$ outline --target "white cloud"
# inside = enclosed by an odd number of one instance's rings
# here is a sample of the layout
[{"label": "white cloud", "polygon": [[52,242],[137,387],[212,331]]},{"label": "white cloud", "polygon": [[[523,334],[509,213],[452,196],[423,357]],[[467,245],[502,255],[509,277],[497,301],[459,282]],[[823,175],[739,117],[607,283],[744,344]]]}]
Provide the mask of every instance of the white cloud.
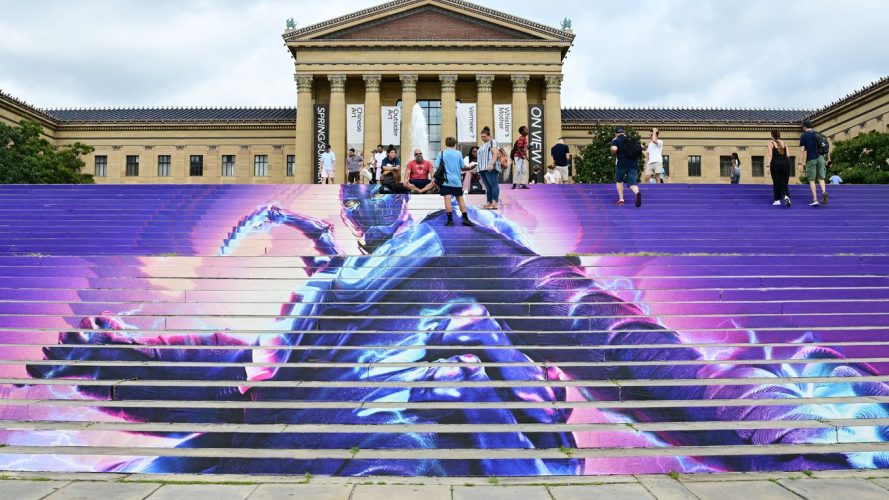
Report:
[{"label": "white cloud", "polygon": [[[533,2],[490,0],[483,4],[556,27],[563,17],[572,17],[577,39],[565,63],[564,106],[719,106],[815,108],[825,104],[889,72],[889,44],[879,42],[889,15],[889,3],[881,0],[848,0],[841,4],[825,0],[746,0],[738,3],[713,0],[616,0]],[[42,107],[188,105],[293,106],[295,98],[292,61],[280,37],[286,18],[293,17],[304,26],[377,4],[373,1],[335,0],[188,1],[84,0],[77,2],[0,0],[0,88]]]}]

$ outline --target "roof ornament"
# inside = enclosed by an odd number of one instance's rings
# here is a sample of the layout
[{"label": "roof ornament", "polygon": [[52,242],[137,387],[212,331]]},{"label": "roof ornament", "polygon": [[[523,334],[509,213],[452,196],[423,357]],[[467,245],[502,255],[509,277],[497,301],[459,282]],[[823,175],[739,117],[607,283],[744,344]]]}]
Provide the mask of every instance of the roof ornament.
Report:
[{"label": "roof ornament", "polygon": [[286,31],[292,31],[296,29],[296,23],[295,19],[291,17],[286,20]]},{"label": "roof ornament", "polygon": [[572,30],[572,20],[566,17],[561,22],[561,27],[563,31],[571,32]]}]

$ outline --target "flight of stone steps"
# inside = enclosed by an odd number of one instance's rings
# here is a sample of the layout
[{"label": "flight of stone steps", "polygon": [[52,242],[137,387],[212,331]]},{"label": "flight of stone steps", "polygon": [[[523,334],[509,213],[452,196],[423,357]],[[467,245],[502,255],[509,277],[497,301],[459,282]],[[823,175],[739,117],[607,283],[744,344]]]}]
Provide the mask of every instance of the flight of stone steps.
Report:
[{"label": "flight of stone steps", "polygon": [[0,186],[0,446],[0,470],[245,474],[504,476],[884,468],[889,461],[889,186],[835,187],[827,207],[809,208],[807,186],[793,186],[794,207],[772,207],[769,186],[695,185],[644,186],[644,207],[615,206],[614,186],[534,186],[528,191],[503,190],[501,211],[469,210],[476,227],[445,227],[440,196],[385,196],[365,186]]}]

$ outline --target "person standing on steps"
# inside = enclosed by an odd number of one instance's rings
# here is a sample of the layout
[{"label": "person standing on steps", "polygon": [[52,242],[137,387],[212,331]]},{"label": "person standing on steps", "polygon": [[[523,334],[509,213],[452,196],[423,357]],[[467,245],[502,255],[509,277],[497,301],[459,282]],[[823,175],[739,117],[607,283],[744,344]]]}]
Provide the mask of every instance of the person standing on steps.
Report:
[{"label": "person standing on steps", "polygon": [[557,144],[551,148],[551,155],[555,168],[558,169],[564,182],[568,180],[570,175],[569,168],[571,158],[570,149],[565,143],[564,138],[559,138]]},{"label": "person standing on steps", "polygon": [[334,181],[334,175],[336,158],[335,154],[331,149],[330,144],[325,144],[325,152],[321,154],[319,161],[319,165],[321,169],[321,178],[324,184],[332,184]]},{"label": "person standing on steps", "polygon": [[520,136],[517,140],[512,151],[512,157],[514,161],[513,176],[513,182],[512,189],[516,189],[517,185],[522,189],[529,189],[527,185],[529,172],[528,169],[528,138],[529,132],[527,126],[521,126],[519,129]]},{"label": "person standing on steps", "polygon": [[482,207],[483,209],[494,210],[498,210],[499,197],[500,153],[498,144],[491,136],[491,131],[489,127],[485,126],[481,131],[480,136],[483,143],[478,152],[478,169],[486,191],[487,204]]},{"label": "person standing on steps", "polygon": [[624,194],[624,182],[628,185],[630,189],[635,195],[635,207],[641,207],[642,203],[642,195],[637,183],[638,178],[639,160],[642,156],[642,150],[641,145],[638,140],[626,137],[624,127],[617,127],[615,130],[615,138],[612,142],[610,149],[611,154],[617,157],[616,166],[616,186],[619,198],[616,204],[620,206],[625,205]]},{"label": "person standing on steps", "polygon": [[364,162],[363,155],[357,154],[354,148],[350,148],[346,159],[347,173],[347,184],[355,184],[360,183],[361,168],[362,168]]},{"label": "person standing on steps", "polygon": [[662,151],[665,143],[659,139],[659,129],[653,127],[652,131],[650,141],[647,147],[647,159],[644,179],[643,183],[649,183],[653,178],[655,184],[659,180],[663,183],[664,172]]},{"label": "person standing on steps", "polygon": [[735,151],[731,156],[731,161],[730,165],[731,171],[731,184],[739,184],[741,176],[741,163],[738,155]]},{"label": "person standing on steps", "polygon": [[376,184],[380,182],[382,178],[382,166],[383,160],[385,160],[387,156],[383,145],[379,144],[373,153],[372,170],[371,168],[372,177],[371,184]]},{"label": "person standing on steps", "polygon": [[[825,181],[826,175],[826,166],[824,146],[826,142],[821,134],[815,131],[813,124],[808,119],[803,122],[804,132],[800,139],[801,153],[805,155],[806,159],[804,170],[802,162],[799,164],[800,170],[805,173],[808,178],[813,200],[809,206],[816,207],[827,204],[829,199]],[[821,184],[822,195],[820,204],[817,195],[817,189],[816,182]]]},{"label": "person standing on steps", "polygon": [[464,197],[463,188],[461,180],[464,162],[460,153],[455,148],[458,142],[452,137],[447,137],[445,141],[446,149],[439,153],[435,162],[435,168],[444,167],[444,183],[438,188],[443,199],[447,218],[445,226],[454,226],[452,197],[456,197],[462,216],[462,225],[470,227],[474,225],[469,219]]},{"label": "person standing on steps", "polygon": [[788,186],[791,169],[786,143],[781,138],[779,130],[771,130],[772,139],[769,143],[768,148],[768,154],[766,163],[773,181],[773,206],[779,206],[783,205],[788,208],[791,207],[791,200],[789,196],[789,188]]}]

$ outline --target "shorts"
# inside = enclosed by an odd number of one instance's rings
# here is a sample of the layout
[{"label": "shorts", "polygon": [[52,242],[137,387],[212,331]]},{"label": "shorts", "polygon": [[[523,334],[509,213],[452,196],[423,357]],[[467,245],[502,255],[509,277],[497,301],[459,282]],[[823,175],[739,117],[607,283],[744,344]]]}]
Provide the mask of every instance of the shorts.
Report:
[{"label": "shorts", "polygon": [[807,177],[809,181],[826,180],[826,163],[824,156],[820,156],[816,159],[807,161],[805,167]]},{"label": "shorts", "polygon": [[663,162],[653,162],[647,164],[645,170],[645,175],[652,176],[658,174],[664,174]]},{"label": "shorts", "polygon": [[360,182],[360,178],[361,172],[357,171],[353,172],[348,172],[347,178],[347,182],[350,183],[358,183]]},{"label": "shorts", "polygon": [[621,165],[619,164],[616,166],[615,183],[625,183],[629,186],[633,186],[637,185],[638,175],[638,165]]},{"label": "shorts", "polygon": [[324,179],[328,179],[328,178],[332,179],[334,176],[334,172],[335,171],[331,170],[322,169],[321,172],[321,178]]},{"label": "shorts", "polygon": [[554,167],[559,170],[562,177],[562,182],[567,182],[569,179],[569,166],[558,166],[558,165]]},{"label": "shorts", "polygon": [[464,195],[462,188],[463,187],[440,186],[439,191],[441,196],[446,196],[463,197]]},{"label": "shorts", "polygon": [[431,181],[427,179],[413,179],[409,181],[410,184],[420,189],[423,189],[429,185],[432,181]]}]

